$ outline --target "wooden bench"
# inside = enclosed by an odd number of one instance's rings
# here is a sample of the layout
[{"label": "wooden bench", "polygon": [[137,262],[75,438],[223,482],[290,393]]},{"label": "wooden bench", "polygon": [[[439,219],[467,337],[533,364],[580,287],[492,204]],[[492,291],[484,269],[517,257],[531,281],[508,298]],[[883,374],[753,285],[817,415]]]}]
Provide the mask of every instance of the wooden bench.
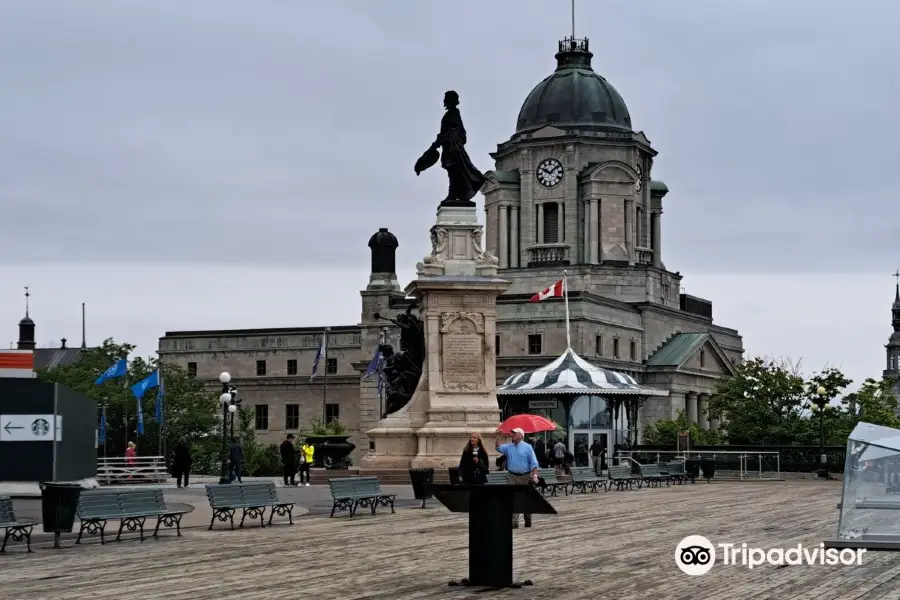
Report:
[{"label": "wooden bench", "polygon": [[643,481],[647,483],[648,487],[656,486],[658,487],[665,483],[668,487],[670,479],[667,473],[663,473],[659,465],[657,464],[642,464],[638,463],[638,467],[640,472],[640,476]]},{"label": "wooden bench", "polygon": [[608,479],[609,477],[608,489],[614,485],[619,492],[627,488],[630,489],[636,484],[640,490],[642,481],[632,475],[630,464],[619,465],[610,465],[608,471]]},{"label": "wooden bench", "polygon": [[604,490],[607,490],[607,480],[597,476],[591,467],[576,467],[571,469],[571,475],[572,479],[571,483],[572,493],[578,488],[583,494],[589,490],[596,493],[598,487],[603,487]]},{"label": "wooden bench", "polygon": [[160,526],[175,527],[180,537],[180,522],[184,512],[169,509],[165,502],[162,488],[149,489],[108,490],[98,489],[81,491],[76,515],[80,521],[80,528],[76,543],[80,543],[83,535],[100,534],[101,544],[105,543],[105,530],[108,520],[120,520],[116,541],[120,541],[123,531],[133,532],[139,529],[141,541],[144,541],[144,526],[147,518],[156,517],[157,523],[153,534],[154,538],[158,536]]},{"label": "wooden bench", "polygon": [[294,503],[280,501],[274,482],[253,482],[251,483],[207,484],[206,489],[208,500],[213,512],[208,530],[212,530],[214,524],[216,520],[223,522],[229,521],[232,529],[234,529],[234,515],[237,509],[242,509],[242,516],[238,527],[243,527],[246,518],[254,519],[259,518],[261,528],[266,526],[264,519],[266,508],[271,509],[267,525],[271,525],[274,515],[288,516],[290,526],[293,525],[292,514]]},{"label": "wooden bench", "polygon": [[562,489],[567,496],[569,483],[560,481],[557,477],[555,468],[547,468],[545,469],[538,469],[538,475],[539,485],[542,495],[546,495],[549,491],[550,496],[556,496],[559,489]]},{"label": "wooden bench", "polygon": [[359,507],[370,508],[373,516],[376,512],[377,506],[390,506],[391,512],[395,512],[394,507],[395,495],[382,493],[377,477],[346,477],[328,480],[333,501],[333,506],[330,517],[333,517],[336,510],[342,511],[347,510],[351,518],[355,515],[356,511]]},{"label": "wooden bench", "polygon": [[498,471],[487,473],[487,478],[486,483],[493,485],[505,485],[507,482],[507,477],[506,472]]},{"label": "wooden bench", "polygon": [[27,552],[31,554],[30,540],[33,527],[37,523],[32,521],[25,521],[17,519],[13,509],[12,500],[9,496],[0,496],[0,528],[5,529],[5,534],[3,543],[0,552],[5,552],[8,541],[11,539],[16,542],[26,541]]}]

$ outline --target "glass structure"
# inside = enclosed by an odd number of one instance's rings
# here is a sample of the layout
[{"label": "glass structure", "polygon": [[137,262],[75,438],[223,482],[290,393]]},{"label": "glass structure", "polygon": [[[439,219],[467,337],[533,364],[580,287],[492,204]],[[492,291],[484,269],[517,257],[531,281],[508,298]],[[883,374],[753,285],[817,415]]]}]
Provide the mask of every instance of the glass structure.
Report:
[{"label": "glass structure", "polygon": [[861,422],[855,427],[848,440],[837,539],[826,541],[826,546],[838,548],[900,549],[900,430]]}]

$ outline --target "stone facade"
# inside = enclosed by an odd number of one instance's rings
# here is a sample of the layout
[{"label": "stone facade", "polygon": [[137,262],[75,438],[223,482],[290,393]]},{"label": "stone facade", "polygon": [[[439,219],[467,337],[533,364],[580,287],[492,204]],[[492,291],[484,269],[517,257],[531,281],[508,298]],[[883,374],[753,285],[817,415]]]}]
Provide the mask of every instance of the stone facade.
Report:
[{"label": "stone facade", "polygon": [[[621,114],[607,127],[608,112],[625,110],[618,104],[590,108],[587,119],[571,110],[562,117],[555,112],[543,114],[541,106],[522,107],[519,130],[492,154],[496,164],[484,189],[486,220],[483,249],[497,258],[498,275],[511,285],[497,300],[496,339],[496,376],[498,383],[514,373],[544,365],[566,351],[564,303],[558,299],[531,304],[530,297],[566,276],[570,293],[571,339],[573,351],[599,366],[629,374],[639,382],[669,390],[670,397],[648,400],[641,411],[639,428],[652,420],[674,417],[680,409],[703,427],[715,427],[705,413],[717,379],[732,374],[744,351],[739,332],[713,323],[711,302],[681,293],[682,276],[663,263],[663,202],[669,188],[651,178],[656,153],[644,133],[630,131],[630,116]],[[337,415],[351,431],[358,449],[352,457],[357,465],[370,446],[364,432],[377,427],[381,410],[375,379],[359,382],[382,334],[396,347],[400,336],[395,327],[375,318],[376,313],[392,316],[409,305],[394,273],[372,273],[363,292],[360,325],[331,327],[329,359],[335,359],[325,392],[323,376],[310,382],[310,371],[324,327],[269,330],[170,332],[160,339],[160,359],[195,366],[197,375],[215,387],[219,371],[229,370],[246,405],[264,406],[269,419],[259,433],[264,440],[275,443],[286,433],[307,427],[311,419]],[[587,41],[567,40],[560,44],[557,72],[576,67],[582,76],[591,69]],[[393,270],[392,248],[373,248],[373,270]],[[579,92],[560,88],[567,80],[561,77],[553,92],[558,99]],[[596,94],[577,103],[582,108],[611,95]]]}]

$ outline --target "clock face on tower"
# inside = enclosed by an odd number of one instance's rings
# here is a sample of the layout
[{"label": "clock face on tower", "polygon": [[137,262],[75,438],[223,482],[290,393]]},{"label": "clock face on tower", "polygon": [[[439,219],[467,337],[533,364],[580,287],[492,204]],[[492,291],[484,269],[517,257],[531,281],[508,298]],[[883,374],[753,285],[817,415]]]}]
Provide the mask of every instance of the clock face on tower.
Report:
[{"label": "clock face on tower", "polygon": [[552,158],[548,158],[541,161],[538,165],[536,171],[536,178],[539,184],[546,188],[552,188],[556,186],[562,181],[563,173],[563,165],[556,159]]}]

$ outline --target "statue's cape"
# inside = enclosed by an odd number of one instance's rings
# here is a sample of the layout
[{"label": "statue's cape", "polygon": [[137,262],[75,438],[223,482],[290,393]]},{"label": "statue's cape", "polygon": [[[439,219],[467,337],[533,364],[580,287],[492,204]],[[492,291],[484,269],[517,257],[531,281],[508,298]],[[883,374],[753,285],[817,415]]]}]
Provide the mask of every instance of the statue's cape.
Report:
[{"label": "statue's cape", "polygon": [[447,168],[460,169],[462,174],[471,184],[472,195],[464,200],[469,200],[479,191],[486,181],[485,175],[475,167],[465,149],[466,133],[459,110],[455,108],[449,108],[442,117],[440,138],[442,150],[441,159],[442,167]]}]

